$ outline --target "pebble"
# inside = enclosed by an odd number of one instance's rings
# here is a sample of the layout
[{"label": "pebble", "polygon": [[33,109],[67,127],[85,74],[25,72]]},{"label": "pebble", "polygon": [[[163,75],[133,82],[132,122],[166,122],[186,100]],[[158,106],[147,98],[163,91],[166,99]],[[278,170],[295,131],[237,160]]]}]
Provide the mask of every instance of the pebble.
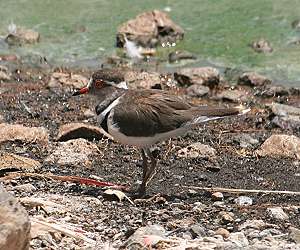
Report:
[{"label": "pebble", "polygon": [[289,218],[289,216],[285,213],[281,207],[275,207],[271,208],[267,208],[267,214],[271,217],[277,220],[288,220]]},{"label": "pebble", "polygon": [[187,91],[187,95],[191,97],[202,97],[208,94],[210,90],[209,87],[197,84],[194,84],[190,86],[185,90]]},{"label": "pebble", "polygon": [[241,248],[245,248],[245,247],[249,246],[249,242],[244,234],[245,233],[239,232],[234,232],[236,233],[231,233],[228,238],[227,240],[230,241],[236,245],[237,247]]},{"label": "pebble", "polygon": [[234,200],[237,205],[242,206],[249,206],[253,204],[253,199],[247,196],[240,196]]},{"label": "pebble", "polygon": [[230,232],[226,229],[222,228],[218,228],[215,232],[216,235],[220,235],[224,238],[228,238],[230,234]]},{"label": "pebble", "polygon": [[213,192],[211,196],[213,201],[221,201],[225,198],[224,197],[223,193],[219,192]]},{"label": "pebble", "polygon": [[257,52],[260,53],[270,53],[274,50],[273,49],[268,41],[262,38],[262,39],[259,40],[252,43],[251,47]]},{"label": "pebble", "polygon": [[240,147],[245,148],[251,148],[257,145],[258,143],[259,145],[259,141],[251,136],[251,135],[243,133],[237,135],[233,137],[234,141],[237,141],[240,145]]},{"label": "pebble", "polygon": [[245,102],[249,100],[250,98],[250,93],[245,92],[247,91],[237,89],[231,90],[233,89],[227,89],[229,90],[225,90],[218,94],[217,93],[216,99],[220,100],[224,100],[234,102]]},{"label": "pebble", "polygon": [[234,214],[230,212],[230,213],[223,211],[222,211],[218,214],[220,214],[222,221],[224,224],[230,223],[234,221]]},{"label": "pebble", "polygon": [[191,144],[190,145],[184,148],[180,149],[177,153],[178,157],[185,158],[201,158],[213,160],[216,158],[216,150],[213,148],[207,145],[206,145],[199,142]]},{"label": "pebble", "polygon": [[296,243],[300,244],[300,229],[293,227],[289,227],[289,235],[292,240]]},{"label": "pebble", "polygon": [[14,187],[15,190],[21,191],[29,193],[35,191],[36,189],[32,184],[28,183],[20,185]]}]

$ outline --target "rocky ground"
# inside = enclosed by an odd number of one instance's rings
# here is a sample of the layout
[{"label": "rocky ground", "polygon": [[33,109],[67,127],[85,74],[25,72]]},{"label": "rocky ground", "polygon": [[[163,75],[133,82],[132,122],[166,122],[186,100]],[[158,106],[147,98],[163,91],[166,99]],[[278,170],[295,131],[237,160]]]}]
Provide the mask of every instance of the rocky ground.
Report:
[{"label": "rocky ground", "polygon": [[[252,73],[239,76],[233,87],[215,68],[186,69],[175,74],[164,74],[125,69],[130,88],[157,87],[182,95],[192,103],[227,106],[243,103],[252,108],[246,115],[208,123],[182,137],[161,143],[155,149],[159,163],[159,168],[149,187],[147,197],[135,200],[124,197],[123,192],[113,195],[107,194],[107,189],[60,179],[52,176],[78,176],[127,186],[136,185],[141,178],[141,159],[138,151],[131,147],[121,145],[103,136],[98,128],[90,125],[98,125],[93,110],[96,101],[90,97],[72,97],[72,91],[86,82],[91,72],[83,71],[75,72],[59,69],[53,71],[22,69],[10,72],[3,66],[0,90],[0,175],[4,188],[18,199],[27,210],[31,224],[30,249],[149,249],[300,249],[300,121],[300,106],[299,89],[280,86],[261,76]],[[8,220],[9,216],[3,213],[1,220]],[[24,223],[24,232],[28,232],[28,224]],[[283,194],[276,191],[290,191]],[[275,191],[263,192],[258,190]]]}]

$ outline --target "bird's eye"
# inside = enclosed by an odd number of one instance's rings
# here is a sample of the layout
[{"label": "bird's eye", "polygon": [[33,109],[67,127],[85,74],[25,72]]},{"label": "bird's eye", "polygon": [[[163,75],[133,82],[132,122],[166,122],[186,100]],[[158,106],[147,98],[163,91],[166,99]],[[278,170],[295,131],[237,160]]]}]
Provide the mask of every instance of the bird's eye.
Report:
[{"label": "bird's eye", "polygon": [[95,82],[95,87],[97,88],[101,88],[103,84],[103,80],[99,79],[96,79]]}]

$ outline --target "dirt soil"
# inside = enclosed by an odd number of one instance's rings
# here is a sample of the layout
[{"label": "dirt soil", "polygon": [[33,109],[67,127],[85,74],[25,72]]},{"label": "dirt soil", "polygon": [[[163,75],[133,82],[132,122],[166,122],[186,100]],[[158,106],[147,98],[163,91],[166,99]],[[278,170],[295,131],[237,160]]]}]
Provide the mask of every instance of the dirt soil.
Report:
[{"label": "dirt soil", "polygon": [[[163,225],[167,230],[173,230],[184,227],[178,221],[188,220],[185,225],[200,223],[210,230],[215,230],[220,227],[225,227],[231,232],[237,231],[238,226],[250,218],[261,219],[267,222],[276,224],[284,233],[289,226],[300,227],[299,213],[289,213],[289,221],[279,222],[267,216],[265,208],[276,206],[284,207],[299,206],[300,202],[300,196],[271,194],[243,194],[253,199],[253,206],[241,207],[235,204],[234,199],[240,195],[224,193],[224,204],[217,207],[212,199],[211,193],[194,189],[193,186],[245,189],[279,190],[300,191],[299,166],[299,162],[290,159],[260,158],[255,154],[255,150],[272,134],[280,133],[300,135],[300,131],[284,131],[271,125],[268,112],[254,105],[252,110],[248,115],[208,123],[196,130],[190,131],[186,136],[158,144],[156,149],[159,161],[159,169],[149,186],[146,198],[159,197],[151,202],[143,202],[133,205],[126,201],[112,201],[105,199],[101,188],[38,178],[22,177],[10,182],[5,182],[6,186],[10,188],[19,184],[30,183],[38,189],[32,193],[20,191],[13,192],[20,197],[44,195],[59,195],[81,199],[85,197],[96,197],[101,201],[101,205],[86,203],[85,208],[75,212],[77,217],[81,218],[83,230],[94,233],[104,241],[125,240],[139,227],[150,223]],[[51,141],[49,147],[44,147],[37,144],[27,144],[20,142],[9,142],[0,145],[1,151],[14,153],[35,159],[42,162],[56,144],[55,139],[60,125],[76,121],[88,120],[83,114],[85,109],[92,109],[95,104],[93,99],[88,97],[71,97],[72,91],[59,89],[55,91],[46,88],[49,74],[37,72],[14,74],[14,80],[0,84],[2,92],[0,96],[0,112],[4,117],[5,122],[30,126],[42,126],[49,129]],[[110,140],[93,141],[99,147],[99,155],[92,159],[93,163],[91,169],[83,166],[69,167],[60,167],[44,163],[39,173],[51,173],[57,175],[70,175],[88,177],[95,175],[106,181],[127,185],[136,184],[141,178],[141,158],[139,152],[134,148],[118,144]],[[209,168],[215,164],[208,160],[199,158],[193,159],[180,158],[177,154],[178,150],[195,142],[199,142],[209,145],[217,150],[217,161],[219,169]],[[249,134],[254,138],[259,140],[259,144],[252,148],[242,149],[233,137],[243,132]],[[220,211],[228,211],[233,212],[237,220],[227,223],[220,222]],[[192,209],[198,201],[206,206],[201,214]],[[42,210],[28,210],[31,215],[44,214]],[[89,118],[88,123],[97,125],[96,118]],[[30,108],[31,114],[24,107],[24,103]],[[83,72],[87,77],[90,72]],[[298,97],[290,97],[292,101]]]}]

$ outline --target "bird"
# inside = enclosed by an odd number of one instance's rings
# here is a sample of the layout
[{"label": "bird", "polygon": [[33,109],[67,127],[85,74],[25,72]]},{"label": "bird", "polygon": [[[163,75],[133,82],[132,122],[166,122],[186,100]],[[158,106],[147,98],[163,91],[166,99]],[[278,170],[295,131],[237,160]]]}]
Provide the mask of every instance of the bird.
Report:
[{"label": "bird", "polygon": [[119,143],[136,147],[140,150],[142,158],[142,181],[135,195],[142,198],[146,193],[146,188],[156,169],[157,161],[150,149],[157,143],[175,137],[181,136],[190,130],[205,122],[220,119],[229,116],[242,115],[246,113],[250,110],[243,106],[231,107],[220,107],[198,106],[193,105],[184,100],[180,96],[174,95],[166,91],[154,89],[127,89],[124,84],[124,76],[120,71],[112,69],[100,69],[92,74],[87,86],[77,90],[72,94],[75,96],[85,94],[90,94],[96,96],[97,102],[95,109],[98,119],[99,125],[111,136]]}]

